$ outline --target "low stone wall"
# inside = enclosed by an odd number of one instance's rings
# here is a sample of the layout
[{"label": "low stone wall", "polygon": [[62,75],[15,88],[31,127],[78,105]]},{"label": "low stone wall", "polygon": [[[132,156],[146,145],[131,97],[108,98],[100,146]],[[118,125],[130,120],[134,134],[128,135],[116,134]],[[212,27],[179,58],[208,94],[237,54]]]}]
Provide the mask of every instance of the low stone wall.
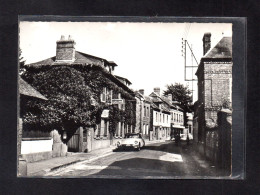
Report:
[{"label": "low stone wall", "polygon": [[110,140],[94,140],[92,143],[92,150],[100,149],[110,147]]},{"label": "low stone wall", "polygon": [[203,144],[203,148],[200,148],[200,153],[204,153],[205,157],[215,164],[215,165],[224,170],[224,173],[228,175],[229,174],[231,173],[231,134],[232,120],[231,111],[226,109],[222,109],[222,110],[218,112],[218,118],[216,126],[211,128],[206,129],[205,136],[205,143]]},{"label": "low stone wall", "polygon": [[205,152],[206,158],[210,159],[212,162],[217,163],[217,159],[219,154],[218,155],[219,150],[218,145],[219,140],[218,131],[217,129],[212,129],[214,130],[206,131],[206,139]]},{"label": "low stone wall", "polygon": [[26,162],[34,162],[38,161],[45,160],[52,158],[52,151],[48,151],[50,152],[42,152],[34,153],[26,154],[22,154],[22,158],[26,160]]},{"label": "low stone wall", "polygon": [[22,139],[21,148],[21,152],[22,158],[26,160],[28,162],[34,162],[38,161],[45,160],[55,157],[66,156],[67,154],[68,149],[67,145],[62,142],[61,137],[57,130],[53,130],[51,133],[51,137],[47,138],[24,138]]},{"label": "low stone wall", "polygon": [[21,148],[21,154],[27,154],[43,152],[48,152],[52,151],[53,139],[51,138],[39,138],[41,139],[33,138],[24,138],[22,139]]}]

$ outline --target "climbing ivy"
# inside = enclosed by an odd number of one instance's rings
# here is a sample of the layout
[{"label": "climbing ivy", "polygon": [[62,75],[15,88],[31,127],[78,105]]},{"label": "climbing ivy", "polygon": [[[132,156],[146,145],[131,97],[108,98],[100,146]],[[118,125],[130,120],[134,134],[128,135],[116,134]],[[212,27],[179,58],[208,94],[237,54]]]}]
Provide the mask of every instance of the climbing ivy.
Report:
[{"label": "climbing ivy", "polygon": [[[41,129],[45,131],[50,131],[53,129],[65,129],[69,131],[70,127],[89,126],[93,126],[101,122],[101,113],[105,108],[110,110],[109,120],[110,122],[110,131],[114,133],[116,123],[120,121],[134,125],[135,123],[135,102],[130,90],[116,79],[109,73],[101,67],[97,66],[83,65],[47,65],[38,67],[32,66],[26,67],[26,70],[22,77],[24,79],[48,99],[48,101],[26,101],[26,109],[23,113],[24,126],[30,129]],[[106,104],[100,101],[100,94],[102,93],[103,87],[113,90],[114,93],[121,93],[122,97],[126,99],[126,110],[121,110],[115,106]],[[93,105],[93,99],[95,103]]]}]

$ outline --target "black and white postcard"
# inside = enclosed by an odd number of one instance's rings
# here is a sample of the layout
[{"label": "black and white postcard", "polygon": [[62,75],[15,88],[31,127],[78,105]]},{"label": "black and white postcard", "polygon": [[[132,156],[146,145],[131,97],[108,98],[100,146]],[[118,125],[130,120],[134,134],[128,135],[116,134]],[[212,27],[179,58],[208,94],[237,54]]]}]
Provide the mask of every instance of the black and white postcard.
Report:
[{"label": "black and white postcard", "polygon": [[232,37],[232,23],[186,22],[144,22],[66,21],[21,21],[19,23],[19,69],[18,84],[19,88],[18,139],[17,147],[18,177],[65,177],[155,179],[194,179],[217,178],[232,178],[232,77],[233,62]]}]

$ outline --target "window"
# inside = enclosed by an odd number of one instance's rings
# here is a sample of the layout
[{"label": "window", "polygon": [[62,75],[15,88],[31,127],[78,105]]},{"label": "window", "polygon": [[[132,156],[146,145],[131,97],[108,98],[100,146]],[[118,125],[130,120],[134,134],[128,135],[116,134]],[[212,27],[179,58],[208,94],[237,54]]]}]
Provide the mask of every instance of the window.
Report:
[{"label": "window", "polygon": [[106,98],[106,102],[111,104],[112,102],[112,93],[113,95],[112,90],[107,90]]},{"label": "window", "polygon": [[158,115],[156,111],[156,122],[158,122]]},{"label": "window", "polygon": [[115,93],[114,91],[112,98],[113,96],[113,99],[121,99],[121,93]]},{"label": "window", "polygon": [[102,92],[101,95],[101,102],[105,102],[106,100],[106,88],[104,87]]},{"label": "window", "polygon": [[144,105],[144,116],[146,116],[146,107]]},{"label": "window", "polygon": [[113,95],[112,90],[110,90],[105,87],[104,87],[102,92],[101,95],[101,102],[111,103],[110,104],[112,103],[112,99]]},{"label": "window", "polygon": [[163,124],[165,121],[165,115],[163,113]]},{"label": "window", "polygon": [[149,115],[149,107],[147,107],[147,118]]},{"label": "window", "polygon": [[118,104],[121,105],[120,108],[120,109],[125,110],[125,99],[122,99],[122,104]]}]

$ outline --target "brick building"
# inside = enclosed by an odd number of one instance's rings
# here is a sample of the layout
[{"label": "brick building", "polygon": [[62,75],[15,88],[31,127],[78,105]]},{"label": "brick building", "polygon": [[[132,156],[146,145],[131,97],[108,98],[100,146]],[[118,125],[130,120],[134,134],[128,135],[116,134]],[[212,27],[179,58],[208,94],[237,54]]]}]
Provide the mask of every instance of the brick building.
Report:
[{"label": "brick building", "polygon": [[[218,113],[223,107],[230,107],[232,98],[232,64],[233,66],[232,57],[232,37],[224,37],[213,47],[211,47],[211,33],[205,33],[203,39],[203,49],[204,55],[201,59],[198,69],[196,73],[198,80],[198,100],[195,105],[194,126],[194,132],[198,135],[195,135],[195,139],[201,146],[201,153],[207,153],[206,148],[214,149],[215,145],[214,147],[209,141],[210,137],[215,136],[211,132],[217,127]],[[210,147],[206,147],[210,145]]]}]

